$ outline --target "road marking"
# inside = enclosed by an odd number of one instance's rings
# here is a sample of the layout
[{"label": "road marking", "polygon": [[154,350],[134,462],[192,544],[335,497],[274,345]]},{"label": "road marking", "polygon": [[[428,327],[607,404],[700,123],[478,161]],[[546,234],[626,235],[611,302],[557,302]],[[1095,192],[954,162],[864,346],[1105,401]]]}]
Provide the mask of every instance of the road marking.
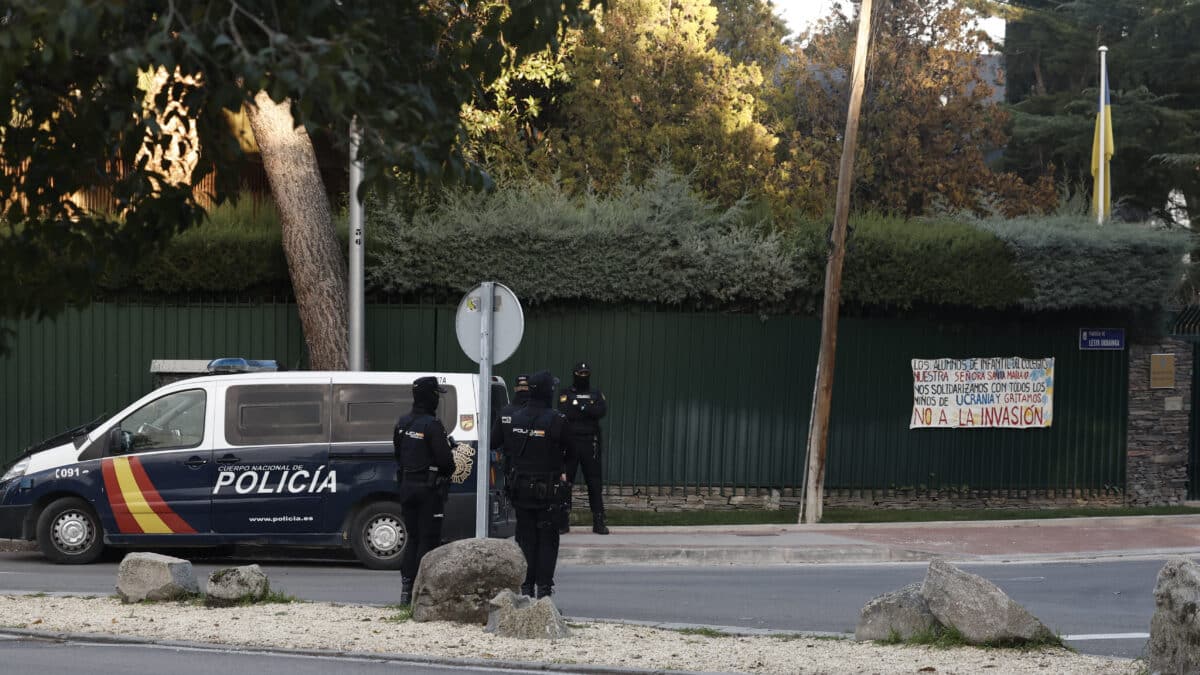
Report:
[{"label": "road marking", "polygon": [[1111,633],[1109,634],[1089,634],[1069,635],[1063,636],[1063,640],[1072,641],[1112,640],[1141,639],[1149,639],[1150,633]]},{"label": "road marking", "polygon": [[1029,576],[1027,577],[1019,577],[1008,579],[1007,581],[1017,582],[1028,581],[1036,581],[1038,582],[1045,581],[1045,576]]}]

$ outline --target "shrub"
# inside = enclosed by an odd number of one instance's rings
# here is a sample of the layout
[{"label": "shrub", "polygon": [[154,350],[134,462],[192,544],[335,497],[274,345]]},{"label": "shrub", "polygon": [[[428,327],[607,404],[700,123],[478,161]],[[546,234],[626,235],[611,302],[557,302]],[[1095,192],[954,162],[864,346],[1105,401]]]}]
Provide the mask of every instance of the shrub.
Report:
[{"label": "shrub", "polygon": [[454,298],[486,277],[508,284],[522,298],[533,303],[551,301],[639,302],[712,307],[746,307],[781,301],[795,284],[783,238],[747,221],[745,205],[720,210],[700,197],[682,176],[660,168],[642,187],[625,186],[612,197],[589,196],[577,201],[553,184],[527,183],[502,187],[489,195],[451,191],[437,209],[414,215],[411,225],[386,203],[371,209],[370,222],[382,230],[378,264],[370,270],[370,282],[385,293],[401,295],[420,294]]}]

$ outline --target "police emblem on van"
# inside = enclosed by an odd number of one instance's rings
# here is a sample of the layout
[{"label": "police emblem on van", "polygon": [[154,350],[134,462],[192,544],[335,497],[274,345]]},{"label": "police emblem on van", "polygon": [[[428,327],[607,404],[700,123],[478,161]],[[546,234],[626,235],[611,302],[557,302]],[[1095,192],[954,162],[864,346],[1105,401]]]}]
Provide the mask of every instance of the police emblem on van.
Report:
[{"label": "police emblem on van", "polygon": [[455,466],[455,470],[450,479],[453,483],[460,484],[464,483],[469,476],[471,472],[474,462],[475,449],[466,443],[458,443],[452,450]]}]

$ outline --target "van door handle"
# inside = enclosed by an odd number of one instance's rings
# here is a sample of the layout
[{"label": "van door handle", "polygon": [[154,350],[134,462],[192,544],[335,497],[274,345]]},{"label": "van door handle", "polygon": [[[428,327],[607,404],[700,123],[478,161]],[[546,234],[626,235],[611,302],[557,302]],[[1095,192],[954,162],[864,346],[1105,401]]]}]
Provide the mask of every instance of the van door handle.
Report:
[{"label": "van door handle", "polygon": [[196,469],[202,466],[207,463],[207,460],[199,456],[193,456],[183,463],[187,466],[192,469]]},{"label": "van door handle", "polygon": [[232,454],[227,453],[215,461],[221,465],[225,465],[238,463],[242,460],[240,458]]}]

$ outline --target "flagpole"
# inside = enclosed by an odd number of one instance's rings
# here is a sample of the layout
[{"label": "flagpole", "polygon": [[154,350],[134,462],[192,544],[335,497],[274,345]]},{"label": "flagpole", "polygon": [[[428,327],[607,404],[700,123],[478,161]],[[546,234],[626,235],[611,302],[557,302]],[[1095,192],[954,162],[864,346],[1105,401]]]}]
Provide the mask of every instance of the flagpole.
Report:
[{"label": "flagpole", "polygon": [[1108,117],[1106,106],[1107,81],[1106,62],[1106,54],[1109,49],[1105,46],[1100,46],[1098,50],[1100,55],[1100,83],[1098,112],[1099,116],[1099,137],[1098,170],[1095,189],[1097,196],[1097,225],[1103,225],[1108,197],[1108,192],[1106,178],[1106,161],[1107,151],[1106,144]]}]

